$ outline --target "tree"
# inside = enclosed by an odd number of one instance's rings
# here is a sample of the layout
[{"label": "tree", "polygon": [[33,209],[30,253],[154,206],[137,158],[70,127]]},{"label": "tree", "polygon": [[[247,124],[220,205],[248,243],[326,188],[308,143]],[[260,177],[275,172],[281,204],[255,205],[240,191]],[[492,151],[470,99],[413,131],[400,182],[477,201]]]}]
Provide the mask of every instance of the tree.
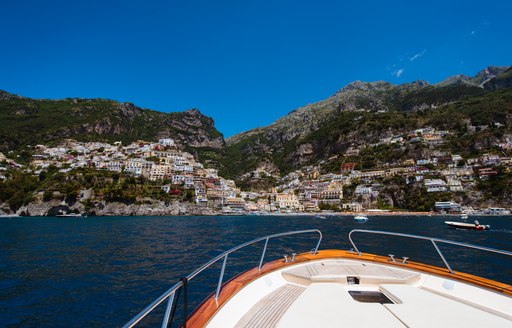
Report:
[{"label": "tree", "polygon": [[43,201],[46,201],[44,202],[50,201],[53,197],[53,191],[49,190],[45,190],[43,194]]},{"label": "tree", "polygon": [[151,161],[157,164],[159,164],[161,161],[159,157],[153,156],[149,156],[151,157],[147,157],[146,160]]}]

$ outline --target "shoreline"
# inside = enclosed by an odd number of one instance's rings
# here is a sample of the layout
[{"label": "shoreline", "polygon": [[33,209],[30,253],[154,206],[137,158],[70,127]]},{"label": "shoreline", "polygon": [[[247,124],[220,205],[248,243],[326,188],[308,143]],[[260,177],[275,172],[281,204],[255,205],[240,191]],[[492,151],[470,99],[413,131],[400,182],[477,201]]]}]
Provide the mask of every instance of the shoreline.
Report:
[{"label": "shoreline", "polygon": [[[241,217],[245,216],[249,217],[268,216],[300,216],[313,217],[322,216],[326,217],[353,216],[363,214],[371,217],[380,216],[411,216],[434,217],[446,216],[447,217],[459,217],[463,214],[447,214],[432,212],[399,212],[364,211],[360,212],[329,212],[325,213],[321,212],[313,213],[260,213],[222,213],[200,214],[173,214],[153,215],[149,213],[142,215],[93,215],[71,216],[45,216],[33,215],[29,216],[11,215],[0,215],[0,219],[31,218],[43,218],[76,219],[119,217],[202,217],[220,216],[231,217]],[[512,215],[496,215],[490,214],[476,213],[474,214],[467,214],[468,216],[489,217],[503,217],[512,216]]]}]

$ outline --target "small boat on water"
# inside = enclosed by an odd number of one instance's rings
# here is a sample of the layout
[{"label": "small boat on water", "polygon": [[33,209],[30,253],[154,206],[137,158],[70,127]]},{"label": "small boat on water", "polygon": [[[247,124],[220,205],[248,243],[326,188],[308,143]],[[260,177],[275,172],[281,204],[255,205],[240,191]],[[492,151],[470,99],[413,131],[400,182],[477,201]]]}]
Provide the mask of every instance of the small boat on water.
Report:
[{"label": "small boat on water", "polygon": [[364,214],[358,214],[354,216],[354,221],[362,223],[362,222],[366,222],[368,219],[368,217]]},{"label": "small boat on water", "polygon": [[475,221],[475,223],[465,223],[461,222],[445,221],[445,222],[449,227],[458,229],[475,230],[490,230],[490,225],[480,225],[478,221]]},{"label": "small boat on water", "polygon": [[[512,327],[512,285],[453,270],[450,260],[437,245],[445,244],[504,255],[503,261],[512,259],[512,252],[430,237],[390,232],[355,229],[347,235],[353,249],[348,251],[337,249],[319,250],[323,233],[315,229],[282,233],[261,237],[234,247],[217,256],[176,283],[127,323],[123,328],[132,328],[161,304],[162,327],[215,328],[268,327],[293,328],[320,327],[456,327],[474,328],[491,327]],[[384,255],[363,253],[353,239],[356,233],[372,234],[429,241],[444,264],[443,268],[416,261],[410,261],[408,257],[396,258],[394,254]],[[282,259],[265,262],[267,246],[271,247],[277,243],[269,243],[270,239],[306,233],[319,234],[310,252],[288,254]],[[222,262],[216,289],[191,312],[188,306],[188,285],[195,277],[218,262]],[[232,278],[224,277],[227,262],[233,252],[256,243],[264,243],[259,262],[248,265],[250,269]],[[387,243],[383,239],[379,252],[385,254]],[[178,302],[183,310],[181,318],[176,317]],[[403,243],[405,252],[409,243]]]},{"label": "small boat on water", "polygon": [[326,219],[326,217],[321,215],[317,215],[313,218],[315,219],[319,219],[324,220]]},{"label": "small boat on water", "polygon": [[468,219],[468,215],[464,213],[465,214],[461,214],[461,220],[467,220]]},{"label": "small boat on water", "polygon": [[56,217],[82,217],[82,214],[78,213],[60,213],[62,214],[57,214]]}]

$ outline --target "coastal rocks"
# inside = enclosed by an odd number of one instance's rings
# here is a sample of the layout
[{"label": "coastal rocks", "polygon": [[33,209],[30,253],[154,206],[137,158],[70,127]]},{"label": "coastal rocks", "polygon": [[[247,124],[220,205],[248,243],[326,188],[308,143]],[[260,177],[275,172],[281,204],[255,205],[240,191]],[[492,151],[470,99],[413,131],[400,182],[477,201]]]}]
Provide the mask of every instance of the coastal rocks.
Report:
[{"label": "coastal rocks", "polygon": [[27,204],[29,205],[22,206],[17,210],[15,214],[21,216],[54,216],[62,214],[77,213],[85,213],[85,208],[83,204],[79,202],[76,202],[72,205],[64,203],[61,200],[53,199],[47,202],[38,201]]},{"label": "coastal rocks", "polygon": [[[63,214],[80,214],[90,216],[163,216],[186,215],[218,215],[221,211],[207,207],[201,206],[191,203],[185,203],[175,202],[167,203],[155,200],[147,200],[143,203],[127,204],[116,202],[107,203],[101,202],[90,203],[87,208],[80,202],[76,202],[71,206],[58,200],[52,200],[47,202],[35,202],[19,208],[15,214],[21,216],[55,216]],[[0,215],[8,215],[12,214],[7,206],[0,206]]]},{"label": "coastal rocks", "polygon": [[117,202],[112,202],[100,207],[92,209],[91,212],[98,216],[135,216],[146,215],[151,216],[174,215],[184,215],[188,213],[187,208],[178,203],[174,203],[167,205],[163,202],[155,202],[148,204],[131,204],[129,205]]},{"label": "coastal rocks", "polygon": [[0,204],[0,216],[5,216],[11,214],[11,212],[7,204],[3,203],[4,204]]},{"label": "coastal rocks", "polygon": [[167,204],[161,201],[155,201],[150,203],[136,204],[131,204],[129,205],[117,202],[102,204],[90,210],[89,213],[98,216],[160,216],[183,215],[214,215],[219,213],[211,208],[196,206],[198,205],[187,203],[173,202]]},{"label": "coastal rocks", "polygon": [[49,212],[51,208],[56,207],[62,205],[60,201],[53,199],[53,200],[46,202],[37,202],[29,203],[28,205],[22,206],[16,211],[16,215],[25,216],[46,216],[48,212]]}]

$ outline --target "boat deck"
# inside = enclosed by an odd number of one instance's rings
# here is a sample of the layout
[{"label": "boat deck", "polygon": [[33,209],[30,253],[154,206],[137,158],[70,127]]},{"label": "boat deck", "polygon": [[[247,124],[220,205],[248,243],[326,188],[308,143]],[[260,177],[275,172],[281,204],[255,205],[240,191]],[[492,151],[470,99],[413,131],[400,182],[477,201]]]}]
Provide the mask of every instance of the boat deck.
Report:
[{"label": "boat deck", "polygon": [[[261,276],[243,287],[226,301],[205,327],[283,327],[408,327],[512,327],[512,298],[458,281],[413,270],[405,266],[400,267],[351,259],[323,259],[283,267]],[[383,298],[373,298],[372,295],[384,295]],[[358,300],[352,294],[363,295]]]}]

